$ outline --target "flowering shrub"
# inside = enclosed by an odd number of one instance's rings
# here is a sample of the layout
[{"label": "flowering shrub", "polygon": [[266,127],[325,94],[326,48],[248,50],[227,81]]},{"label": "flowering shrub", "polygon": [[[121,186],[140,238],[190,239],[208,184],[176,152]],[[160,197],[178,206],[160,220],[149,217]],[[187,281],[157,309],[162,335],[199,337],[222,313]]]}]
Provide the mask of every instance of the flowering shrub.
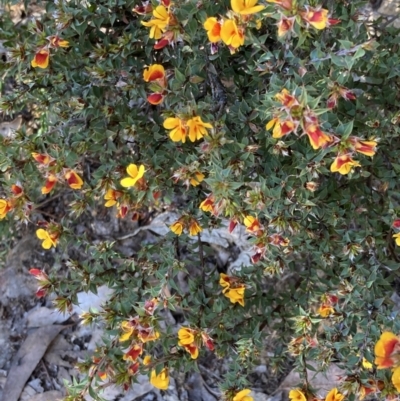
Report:
[{"label": "flowering shrub", "polygon": [[[88,310],[82,315],[83,323],[103,324],[106,340],[93,357],[78,366],[88,377],[69,388],[68,401],[79,401],[88,392],[97,398],[108,381],[130,387],[139,373],[147,373],[153,386],[165,390],[174,371],[192,369],[201,357],[230,357],[229,370],[219,388],[227,401],[252,401],[248,376],[267,344],[273,344],[274,353],[267,362],[276,369],[289,354],[303,379],[289,394],[295,401],[318,400],[318,389],[311,388],[306,370],[311,360],[321,371],[334,362],[345,370],[339,385],[326,395],[326,401],[371,397],[396,398],[400,390],[399,321],[390,298],[398,280],[400,233],[399,175],[399,59],[397,34],[390,27],[376,40],[369,37],[359,12],[364,1],[259,0],[185,1],[155,0],[151,3],[132,0],[84,2],[46,2],[42,20],[15,25],[5,14],[0,39],[7,52],[0,69],[4,82],[14,82],[12,91],[3,84],[0,108],[4,115],[15,115],[28,107],[35,123],[32,133],[24,126],[1,142],[1,179],[0,216],[3,234],[24,223],[37,232],[37,246],[51,252],[76,246],[86,250],[89,260],[64,260],[69,275],[60,281],[54,272],[33,265],[30,273],[39,280],[38,297],[54,294],[57,308],[67,311],[80,291],[90,291],[106,283],[114,292],[104,311]],[[178,216],[168,224],[169,233],[153,243],[142,243],[139,251],[127,259],[116,250],[116,238],[96,242],[76,228],[76,220],[97,214],[102,210],[144,226],[144,216],[173,210]],[[233,238],[243,229],[248,246],[242,265],[217,265],[204,235],[225,227]],[[43,205],[64,196],[67,207],[62,214],[46,213]],[[169,327],[164,317],[169,310],[184,316],[182,327]],[[188,290],[177,284],[180,274],[187,275]]]}]

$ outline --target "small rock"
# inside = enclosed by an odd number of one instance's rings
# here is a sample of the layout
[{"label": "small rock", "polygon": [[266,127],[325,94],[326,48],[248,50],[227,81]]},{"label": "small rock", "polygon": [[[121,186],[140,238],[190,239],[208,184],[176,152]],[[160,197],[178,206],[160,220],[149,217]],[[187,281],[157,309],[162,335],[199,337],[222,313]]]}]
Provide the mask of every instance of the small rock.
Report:
[{"label": "small rock", "polygon": [[44,307],[38,307],[40,308],[30,310],[27,315],[27,328],[35,327],[39,327],[46,326],[54,324],[60,324],[67,320],[69,316],[61,313],[53,309],[48,308]]},{"label": "small rock", "polygon": [[62,399],[62,393],[58,391],[56,391],[52,390],[54,391],[43,392],[45,393],[38,394],[32,397],[29,401],[57,401]]},{"label": "small rock", "polygon": [[35,392],[39,393],[43,393],[44,391],[44,389],[41,384],[41,380],[39,378],[35,378],[37,379],[31,380],[32,381],[28,382],[28,386],[29,386],[35,390]]}]

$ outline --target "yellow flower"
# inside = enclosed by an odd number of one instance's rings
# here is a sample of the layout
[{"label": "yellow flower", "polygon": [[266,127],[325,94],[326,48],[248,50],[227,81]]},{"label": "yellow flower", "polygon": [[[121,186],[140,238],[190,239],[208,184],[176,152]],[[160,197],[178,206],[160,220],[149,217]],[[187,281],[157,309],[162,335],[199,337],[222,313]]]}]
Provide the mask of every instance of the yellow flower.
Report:
[{"label": "yellow flower", "polygon": [[171,140],[175,142],[183,141],[181,142],[184,143],[186,142],[187,129],[186,122],[180,118],[172,117],[168,118],[164,121],[163,126],[166,129],[171,130],[169,134]]},{"label": "yellow flower", "polygon": [[383,332],[380,338],[375,345],[374,351],[375,353],[375,364],[377,365],[377,369],[391,368],[392,367],[398,365],[399,361],[400,347],[400,340],[394,333],[390,332]]},{"label": "yellow flower", "polygon": [[231,303],[239,303],[243,308],[244,304],[244,296],[245,288],[244,284],[234,288],[231,288],[227,291],[223,290],[224,295],[229,299]]},{"label": "yellow flower", "polygon": [[289,392],[289,397],[291,401],[307,401],[305,394],[299,389],[294,389]]},{"label": "yellow flower", "polygon": [[347,154],[344,155],[338,155],[335,159],[330,168],[331,173],[332,172],[338,172],[343,175],[345,175],[352,171],[353,167],[357,167],[361,164],[357,161],[353,160],[351,156]]},{"label": "yellow flower", "polygon": [[153,16],[154,18],[147,22],[142,21],[141,24],[147,27],[151,27],[149,37],[156,39],[160,39],[162,35],[169,23],[170,18],[169,14],[167,10],[164,6],[160,5],[153,11]]},{"label": "yellow flower", "polygon": [[400,392],[400,367],[398,367],[394,369],[392,376],[392,382],[397,391]]},{"label": "yellow flower", "polygon": [[203,201],[201,203],[199,207],[202,210],[206,212],[213,212],[214,204],[214,197],[211,195],[208,197]]},{"label": "yellow flower", "polygon": [[151,362],[151,356],[148,355],[144,357],[143,361],[143,365],[149,365]]},{"label": "yellow flower", "polygon": [[188,345],[194,342],[195,338],[194,337],[193,330],[192,330],[188,328],[182,327],[178,332],[178,336],[179,340],[178,345],[182,346],[183,345]]},{"label": "yellow flower", "polygon": [[247,395],[251,393],[251,390],[249,389],[244,389],[239,392],[233,397],[233,401],[253,401],[253,397]]},{"label": "yellow flower", "polygon": [[142,178],[145,172],[145,170],[144,165],[140,165],[139,167],[135,164],[131,164],[127,167],[126,171],[130,177],[125,178],[120,181],[121,185],[126,188],[134,186],[137,182],[138,180]]},{"label": "yellow flower", "polygon": [[373,368],[373,364],[369,362],[366,358],[363,358],[362,361],[362,366],[366,369],[371,369]]},{"label": "yellow flower", "polygon": [[209,123],[207,123],[203,122],[200,116],[197,116],[192,118],[187,121],[187,125],[189,129],[189,139],[193,142],[200,139],[204,136],[208,135],[208,133],[206,129],[211,129],[214,127]]},{"label": "yellow flower", "polygon": [[195,219],[191,220],[189,227],[189,235],[193,236],[196,235],[202,231],[202,229],[201,227]]},{"label": "yellow flower", "polygon": [[150,383],[155,387],[159,389],[164,390],[168,389],[169,382],[169,378],[168,371],[165,367],[157,376],[156,371],[157,370],[152,370],[151,373]]},{"label": "yellow flower", "polygon": [[104,198],[106,200],[105,207],[110,207],[114,206],[117,202],[117,199],[123,194],[119,191],[117,191],[113,189],[109,189],[105,195]]},{"label": "yellow flower", "polygon": [[221,34],[221,25],[219,21],[214,17],[210,17],[204,22],[203,27],[206,29],[208,38],[211,43],[215,43],[220,41],[221,39],[220,32]]},{"label": "yellow flower", "polygon": [[330,314],[334,313],[334,309],[331,305],[327,304],[323,304],[319,307],[318,312],[320,315],[320,316],[324,317],[324,318],[329,316]]},{"label": "yellow flower", "polygon": [[242,15],[249,15],[254,14],[264,9],[265,7],[261,5],[256,6],[256,4],[258,0],[231,0],[231,6],[234,12],[238,13]]},{"label": "yellow flower", "polygon": [[183,225],[179,220],[175,222],[170,226],[171,231],[177,235],[180,236],[182,234],[183,230]]},{"label": "yellow flower", "polygon": [[53,246],[56,247],[58,239],[57,235],[53,234],[52,235],[47,231],[43,229],[38,229],[36,232],[37,237],[41,240],[43,240],[42,245],[43,249],[49,249]]},{"label": "yellow flower", "polygon": [[305,12],[301,12],[300,15],[303,19],[305,21],[311,25],[315,28],[319,30],[325,29],[328,24],[328,10],[324,9],[318,9],[318,10],[310,7],[309,6]]},{"label": "yellow flower", "polygon": [[224,21],[221,30],[221,39],[226,45],[230,46],[235,49],[239,47],[244,44],[244,35],[243,30],[238,28],[235,21],[229,19]]},{"label": "yellow flower", "polygon": [[325,401],[341,401],[343,400],[345,396],[342,394],[338,392],[337,388],[333,388],[326,396]]},{"label": "yellow flower", "polygon": [[261,229],[260,223],[259,223],[258,219],[252,216],[249,215],[245,217],[244,222],[246,229],[247,232],[251,232],[257,234]]},{"label": "yellow flower", "polygon": [[119,341],[122,342],[129,340],[130,336],[131,337],[135,330],[135,326],[129,321],[123,321],[121,324],[121,328],[124,333],[119,337]]},{"label": "yellow flower", "polygon": [[194,172],[194,178],[193,176],[190,180],[190,184],[194,186],[197,186],[204,180],[205,176],[205,175],[200,172],[196,172],[195,174]]},{"label": "yellow flower", "polygon": [[396,245],[400,246],[400,233],[396,233],[398,234],[395,234],[391,237],[395,238]]}]

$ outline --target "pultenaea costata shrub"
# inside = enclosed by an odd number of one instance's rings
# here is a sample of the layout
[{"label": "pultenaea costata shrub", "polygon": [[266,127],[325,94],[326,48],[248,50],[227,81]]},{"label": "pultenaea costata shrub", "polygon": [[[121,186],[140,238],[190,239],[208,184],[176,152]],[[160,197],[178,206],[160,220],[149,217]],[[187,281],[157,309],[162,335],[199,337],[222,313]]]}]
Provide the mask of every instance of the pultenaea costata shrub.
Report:
[{"label": "pultenaea costata shrub", "polygon": [[[66,311],[76,299],[76,294],[106,284],[115,290],[104,311],[88,310],[82,317],[84,323],[102,323],[107,337],[92,359],[79,367],[88,377],[70,388],[67,400],[79,400],[88,392],[98,398],[106,382],[115,382],[129,388],[139,372],[147,373],[153,386],[166,390],[172,371],[193,368],[199,357],[208,353],[231,358],[230,369],[220,386],[226,401],[251,401],[248,376],[267,342],[276,342],[275,355],[267,362],[275,366],[289,352],[304,380],[290,392],[290,399],[302,401],[316,399],[305,369],[312,360],[321,371],[333,361],[346,370],[339,387],[331,389],[325,400],[332,401],[371,395],[396,399],[400,385],[398,366],[400,324],[390,302],[391,285],[396,279],[400,260],[399,152],[399,61],[397,33],[389,28],[376,40],[370,39],[358,13],[363,2],[301,0],[141,1],[67,1],[43,2],[44,11],[41,20],[15,25],[5,15],[0,37],[7,51],[6,62],[0,65],[2,78],[15,80],[14,91],[2,91],[1,110],[11,115],[30,107],[40,127],[29,136],[23,127],[2,142],[0,160],[2,195],[0,202],[2,224],[23,221],[33,226],[38,203],[63,191],[73,196],[64,217],[36,223],[37,246],[49,250],[74,243],[91,251],[87,262],[67,261],[68,275],[61,284],[52,272],[35,265],[30,271],[39,281],[38,297],[56,293],[56,307]],[[157,245],[145,243],[134,258],[123,258],[109,241],[92,244],[87,236],[74,234],[73,226],[79,216],[105,206],[120,218],[137,220],[144,211],[174,209],[179,215]],[[244,226],[252,247],[251,260],[239,269],[220,271],[206,267],[201,237],[204,232],[225,225],[231,233]],[[176,331],[162,323],[162,310],[180,310],[186,323]],[[176,285],[176,276],[191,264],[199,274],[188,274],[188,292]],[[177,252],[182,245],[191,253],[190,263]]]}]

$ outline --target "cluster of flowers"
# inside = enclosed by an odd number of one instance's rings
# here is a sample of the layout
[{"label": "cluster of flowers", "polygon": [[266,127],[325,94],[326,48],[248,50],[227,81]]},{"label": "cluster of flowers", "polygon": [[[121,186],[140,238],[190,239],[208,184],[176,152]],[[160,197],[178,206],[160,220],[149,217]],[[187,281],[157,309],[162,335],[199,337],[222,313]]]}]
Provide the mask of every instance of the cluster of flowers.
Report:
[{"label": "cluster of flowers", "polygon": [[150,2],[142,6],[136,6],[133,11],[141,15],[147,15],[152,14],[152,18],[148,22],[142,21],[141,24],[149,28],[150,28],[149,38],[158,40],[154,46],[154,49],[159,50],[172,43],[174,43],[180,38],[181,32],[181,27],[171,9],[173,4],[170,0],[161,0],[161,4],[154,9]]},{"label": "cluster of flowers", "polygon": [[[144,178],[145,169],[144,165],[129,164],[126,169],[128,176],[124,178],[120,181],[120,185],[125,188],[135,187],[135,186],[141,189],[146,189],[146,182]],[[123,197],[124,193],[113,188],[109,188],[104,196],[105,203],[105,207],[112,207],[116,205],[118,210],[117,217],[122,218],[126,217],[126,216],[129,211],[129,202]],[[139,217],[135,211],[132,220],[135,220]],[[122,201],[118,201],[121,197]]]},{"label": "cluster of flowers", "polygon": [[171,140],[175,142],[180,142],[185,143],[187,138],[188,137],[192,143],[203,138],[203,137],[208,135],[207,129],[211,129],[214,127],[209,123],[203,122],[201,116],[193,116],[191,117],[170,117],[165,120],[163,124],[164,128],[170,131],[169,135]]},{"label": "cluster of flowers", "polygon": [[197,359],[199,354],[199,349],[202,344],[207,347],[210,351],[214,351],[214,344],[212,339],[207,333],[202,331],[184,327],[178,330],[178,339],[179,337],[178,345],[183,347],[190,355],[192,359]]},{"label": "cluster of flowers", "polygon": [[38,168],[43,174],[46,178],[45,185],[41,189],[42,194],[47,194],[51,192],[56,183],[65,180],[69,187],[76,190],[81,189],[83,185],[83,181],[79,175],[73,170],[68,168],[60,168],[59,164],[57,164],[54,158],[47,154],[42,154],[33,152],[32,156],[38,164]]},{"label": "cluster of flowers", "polygon": [[197,220],[190,216],[182,216],[170,226],[170,230],[175,234],[179,236],[182,234],[184,229],[188,230],[190,236],[194,236],[201,232],[202,228],[199,224]]},{"label": "cluster of flowers", "polygon": [[377,369],[384,369],[389,368],[393,369],[392,378],[392,382],[396,390],[400,392],[400,338],[391,332],[384,332],[376,343],[374,351],[375,353],[375,364],[377,365]]},{"label": "cluster of flowers", "polygon": [[266,0],[271,3],[275,3],[278,7],[278,11],[280,15],[280,19],[277,25],[278,27],[278,36],[281,37],[295,32],[295,23],[297,22],[306,27],[312,26],[316,29],[321,30],[333,25],[339,24],[341,20],[330,18],[328,16],[329,11],[320,7],[315,8],[310,6],[305,6],[303,9],[298,7],[297,1],[291,0]]},{"label": "cluster of flowers", "polygon": [[47,37],[48,44],[39,48],[36,52],[34,57],[31,62],[31,66],[35,68],[38,67],[43,69],[47,68],[49,64],[50,54],[50,49],[52,48],[56,49],[60,47],[64,48],[69,47],[69,42],[60,38],[57,35]]},{"label": "cluster of flowers", "polygon": [[[240,46],[244,45],[246,28],[252,20],[252,15],[262,11],[265,7],[261,5],[257,5],[258,0],[231,0],[231,6],[232,10],[228,11],[226,18],[219,19],[212,17],[207,18],[203,25],[207,33],[208,38],[211,43],[215,44],[221,41],[228,46],[231,54],[235,53]],[[258,28],[260,25],[259,21],[256,21]]]},{"label": "cluster of flowers", "polygon": [[[18,206],[25,207],[25,215],[28,215],[32,208],[32,205],[24,195],[23,189],[20,185],[14,184],[10,186],[12,195],[6,199],[0,199],[0,220],[2,220],[6,217],[8,213]],[[20,199],[22,204],[20,206]]]},{"label": "cluster of flowers", "polygon": [[148,102],[153,105],[158,105],[162,103],[164,99],[165,91],[167,85],[167,81],[164,67],[160,64],[153,64],[143,71],[143,78],[145,82],[150,83],[149,87],[152,93],[147,97]]},{"label": "cluster of flowers", "polygon": [[278,108],[274,114],[274,118],[265,125],[267,130],[273,129],[272,133],[272,137],[278,139],[283,137],[291,133],[296,133],[300,126],[309,139],[311,145],[314,150],[330,147],[338,147],[338,152],[335,159],[330,168],[331,172],[338,172],[343,175],[348,174],[355,166],[360,166],[359,162],[354,160],[353,155],[357,152],[372,157],[376,151],[377,142],[374,140],[363,140],[359,137],[351,136],[342,140],[334,135],[323,132],[320,127],[320,124],[316,115],[307,105],[301,104],[294,94],[290,94],[287,89],[284,89],[276,95],[276,99],[281,103],[282,107]]}]

